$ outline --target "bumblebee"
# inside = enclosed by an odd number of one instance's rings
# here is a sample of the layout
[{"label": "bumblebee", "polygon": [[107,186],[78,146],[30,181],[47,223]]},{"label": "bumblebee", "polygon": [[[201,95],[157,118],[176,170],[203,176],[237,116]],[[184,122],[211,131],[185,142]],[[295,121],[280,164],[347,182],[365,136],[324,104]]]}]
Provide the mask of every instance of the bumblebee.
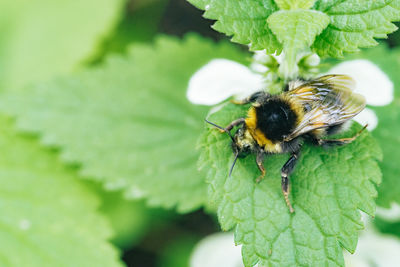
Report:
[{"label": "bumblebee", "polygon": [[[344,124],[364,109],[366,102],[363,96],[353,92],[356,83],[351,77],[344,75],[326,75],[313,80],[291,82],[281,94],[271,95],[263,91],[257,92],[242,101],[234,102],[236,104],[252,104],[246,117],[232,121],[228,126],[224,128],[206,120],[210,124],[220,129],[220,131],[228,133],[232,140],[232,147],[235,158],[228,175],[231,175],[234,166],[238,158],[244,157],[252,153],[256,155],[256,163],[261,174],[256,181],[260,183],[266,172],[263,165],[264,156],[272,154],[291,153],[290,157],[281,169],[281,187],[287,205],[291,213],[295,212],[289,200],[290,188],[289,176],[293,171],[300,156],[302,144],[307,141],[315,145],[327,147],[344,145],[350,143],[359,136],[366,126],[355,135],[349,138],[335,139],[324,139],[324,137],[337,133],[343,129]],[[236,126],[240,126],[232,136],[231,130]]]}]

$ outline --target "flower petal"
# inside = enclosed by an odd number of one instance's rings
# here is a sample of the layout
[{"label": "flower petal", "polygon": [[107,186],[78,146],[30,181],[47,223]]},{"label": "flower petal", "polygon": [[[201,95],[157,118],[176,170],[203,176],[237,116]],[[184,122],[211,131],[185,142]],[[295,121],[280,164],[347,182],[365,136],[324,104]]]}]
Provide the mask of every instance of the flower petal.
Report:
[{"label": "flower petal", "polygon": [[376,127],[378,124],[378,119],[374,111],[368,108],[366,108],[353,118],[353,119],[362,125],[364,125],[368,124],[367,130],[371,131],[376,128]]},{"label": "flower petal", "polygon": [[365,96],[368,105],[380,106],[389,104],[393,100],[394,94],[394,87],[392,81],[388,77],[381,69],[371,62],[367,60],[353,60],[341,63],[329,70],[329,73],[334,74],[346,74],[352,77],[356,82],[356,87],[355,91]]},{"label": "flower petal", "polygon": [[234,238],[232,233],[216,233],[218,234],[213,234],[201,240],[195,247],[191,256],[190,263],[190,267],[201,267],[205,266],[210,267],[219,267],[223,266],[230,267],[236,267],[243,266],[241,254],[241,246],[234,246]]},{"label": "flower petal", "polygon": [[319,66],[321,59],[320,61],[320,57],[316,54],[312,53],[313,54],[306,55],[305,58],[305,65],[311,67],[318,67],[318,64]]},{"label": "flower petal", "polygon": [[187,93],[187,97],[189,101],[195,104],[214,105],[223,101],[233,95],[237,95],[243,98],[263,88],[262,75],[253,73],[248,67],[233,61],[225,59],[214,59],[197,71],[190,79]]},{"label": "flower petal", "polygon": [[348,253],[345,254],[345,266],[356,267],[372,266],[371,263],[375,266],[383,267],[390,266],[400,266],[400,240],[394,236],[386,235],[381,234],[377,232],[370,226],[369,230],[367,225],[366,231],[360,236],[355,254],[351,255]]},{"label": "flower petal", "polygon": [[268,71],[268,67],[266,67],[266,65],[271,64],[273,59],[273,55],[268,55],[265,50],[258,50],[257,52],[256,50],[253,56],[253,60],[250,66],[250,69],[257,73],[258,73],[262,74],[267,72]]}]

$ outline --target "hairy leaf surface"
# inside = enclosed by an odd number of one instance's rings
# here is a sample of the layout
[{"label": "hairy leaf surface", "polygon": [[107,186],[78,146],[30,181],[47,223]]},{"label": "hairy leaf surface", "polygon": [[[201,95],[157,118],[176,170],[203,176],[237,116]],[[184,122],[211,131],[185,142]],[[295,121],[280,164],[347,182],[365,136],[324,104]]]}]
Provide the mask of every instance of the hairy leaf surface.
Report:
[{"label": "hairy leaf surface", "polygon": [[38,145],[34,138],[20,136],[16,134],[10,119],[0,117],[1,124],[0,131],[0,149],[2,154],[0,161],[0,266],[121,266],[118,253],[107,241],[111,236],[111,228],[102,216],[96,211],[99,202],[93,193],[81,184],[74,171],[65,167],[57,161],[53,152],[47,151]]},{"label": "hairy leaf surface", "polygon": [[211,0],[187,0],[200,9],[205,10],[204,17],[209,19],[216,20],[216,23],[212,26],[216,30],[222,32],[229,36],[232,36],[232,41],[237,43],[249,45],[251,50],[259,50],[266,49],[268,53],[273,53],[276,51],[280,51],[281,46],[270,29],[267,22],[268,17],[274,12],[279,10],[277,6],[273,0],[263,0],[259,1],[249,0],[221,0],[217,1]]},{"label": "hairy leaf surface", "polygon": [[[305,146],[297,167],[291,178],[292,185],[291,198],[296,213],[290,214],[281,191],[280,169],[288,158],[288,155],[278,155],[266,157],[264,165],[268,173],[259,185],[254,180],[260,175],[253,156],[238,160],[231,177],[228,177],[228,171],[233,160],[229,137],[210,127],[200,141],[202,153],[199,163],[202,168],[208,170],[207,178],[211,199],[218,210],[218,218],[224,230],[234,229],[236,243],[243,244],[242,251],[245,266],[251,266],[257,263],[268,266],[343,266],[342,247],[352,252],[356,249],[358,230],[363,228],[358,209],[373,216],[375,209],[374,197],[378,196],[374,185],[380,183],[381,175],[377,161],[382,155],[376,142],[366,132],[355,141],[347,146],[326,150],[321,148]],[[211,115],[209,120],[220,125],[226,125],[231,121],[245,115],[247,109],[229,103],[221,110]],[[350,136],[361,127],[356,125],[345,136]]]},{"label": "hairy leaf surface", "polygon": [[[311,30],[316,23],[323,23],[325,30],[315,38],[311,48],[321,56],[343,57],[344,52],[356,52],[362,47],[371,47],[377,44],[374,38],[384,38],[398,28],[391,22],[400,21],[400,0],[369,0],[365,1],[353,0],[344,1],[340,0],[329,1],[325,0],[314,1],[308,0],[301,1],[241,0],[187,0],[192,4],[205,11],[204,18],[215,20],[214,29],[232,37],[232,41],[251,46],[250,50],[260,50],[265,49],[269,53],[280,53],[282,46],[277,40],[282,39],[275,31],[271,31],[271,25],[266,22],[280,10],[303,14],[302,19],[310,24],[292,36],[292,42],[301,42],[309,39],[314,40],[316,30]],[[314,17],[310,21],[309,8],[324,13],[329,20],[329,24],[326,29],[325,19]],[[287,16],[288,20],[281,19],[281,24],[289,28],[296,28],[296,23],[299,19],[294,20]]]},{"label": "hairy leaf surface", "polygon": [[397,160],[400,156],[400,139],[398,134],[400,131],[400,77],[397,72],[400,68],[400,49],[389,49],[383,44],[376,48],[365,50],[361,53],[355,56],[351,56],[346,59],[362,58],[370,60],[386,73],[394,84],[395,90],[395,98],[393,102],[386,106],[378,107],[368,106],[376,112],[378,119],[378,124],[372,133],[381,146],[383,154],[383,161],[379,163],[382,171],[382,183],[378,189],[378,194],[377,205],[388,208],[394,202],[400,203],[400,184],[399,179],[400,167]]},{"label": "hairy leaf surface", "polygon": [[321,56],[343,57],[343,52],[356,52],[362,47],[371,47],[377,45],[375,38],[386,38],[388,34],[398,29],[392,22],[400,20],[400,0],[369,0],[365,1],[353,0],[343,1],[337,0],[333,1],[321,0],[315,3],[316,9],[325,13],[330,17],[330,23],[326,29],[317,38],[312,48]]},{"label": "hairy leaf surface", "polygon": [[189,78],[199,68],[215,57],[229,58],[242,62],[246,55],[228,43],[218,44],[204,40],[196,36],[191,36],[182,41],[172,38],[164,37],[158,39],[155,46],[133,46],[128,58],[112,57],[104,66],[50,82],[26,88],[20,91],[3,95],[0,101],[1,110],[17,116],[17,126],[24,131],[41,133],[41,142],[49,146],[61,147],[61,156],[64,161],[81,164],[80,174],[85,177],[93,178],[102,181],[108,190],[124,189],[127,197],[134,198],[147,198],[149,204],[171,208],[177,206],[179,211],[188,211],[199,207],[205,203],[207,198],[203,174],[197,172],[196,163],[199,153],[195,150],[196,142],[202,130],[202,123],[209,108],[191,104],[186,98],[186,90]]}]

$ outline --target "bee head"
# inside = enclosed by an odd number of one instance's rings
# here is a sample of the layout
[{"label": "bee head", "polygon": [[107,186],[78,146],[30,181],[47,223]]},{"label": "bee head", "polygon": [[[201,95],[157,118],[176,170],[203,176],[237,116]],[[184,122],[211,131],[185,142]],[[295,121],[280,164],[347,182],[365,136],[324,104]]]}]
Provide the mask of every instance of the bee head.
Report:
[{"label": "bee head", "polygon": [[254,145],[254,140],[248,136],[248,132],[246,130],[244,126],[238,129],[234,135],[232,139],[232,148],[233,152],[236,156],[237,153],[237,157],[242,158],[246,157],[248,155],[252,152]]},{"label": "bee head", "polygon": [[206,120],[205,119],[206,122],[223,131],[227,133],[232,140],[231,146],[234,154],[234,160],[229,172],[229,176],[230,176],[238,158],[242,158],[250,154],[254,147],[254,140],[249,134],[247,130],[246,132],[245,126],[240,127],[233,136],[229,130]]}]

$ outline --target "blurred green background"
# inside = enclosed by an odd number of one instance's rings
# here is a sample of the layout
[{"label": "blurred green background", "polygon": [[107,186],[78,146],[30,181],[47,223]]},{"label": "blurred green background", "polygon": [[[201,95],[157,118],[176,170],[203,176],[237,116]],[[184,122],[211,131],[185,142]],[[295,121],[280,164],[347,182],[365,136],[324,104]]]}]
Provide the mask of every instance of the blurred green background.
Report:
[{"label": "blurred green background", "polygon": [[[123,53],[131,43],[150,43],[160,34],[177,36],[182,38],[185,34],[194,32],[214,40],[230,40],[226,36],[215,31],[211,27],[213,22],[202,17],[203,11],[197,9],[184,0],[130,0],[124,10],[124,15],[114,30],[102,43],[100,51],[90,62],[95,63],[101,62],[105,56],[111,53]],[[129,242],[123,244],[124,252],[123,260],[130,266],[158,266],[179,267],[188,266],[188,260],[193,247],[202,238],[209,234],[220,231],[216,219],[201,210],[185,215],[178,215],[163,211],[155,210],[145,210],[146,214],[155,212],[156,217],[152,216],[153,220],[148,221],[157,227],[146,234],[140,235],[140,239],[134,234],[135,241],[132,246],[125,245]],[[375,226],[384,233],[393,233],[400,236],[399,229],[399,223],[388,222],[378,218]],[[378,40],[390,48],[397,48],[400,44],[400,31],[389,35],[389,39]],[[247,51],[246,47],[234,44],[242,50]],[[164,236],[165,240],[160,243],[159,236]],[[142,206],[142,212],[146,209]],[[395,24],[399,26],[400,22]],[[125,238],[127,242],[129,238]]]},{"label": "blurred green background", "polygon": [[[57,76],[75,72],[104,63],[110,55],[124,55],[132,44],[151,44],[159,34],[181,37],[193,32],[214,40],[230,40],[226,36],[211,29],[212,21],[202,18],[202,12],[183,0],[172,0],[88,1],[62,1],[55,3],[50,0],[0,0],[0,87],[2,91],[12,91],[33,83],[49,80]],[[151,266],[179,267],[188,266],[188,260],[193,247],[199,240],[208,235],[220,231],[216,218],[202,209],[185,214],[160,208],[150,208],[141,200],[126,200],[120,191],[107,192],[95,182],[83,180],[82,185],[100,199],[100,212],[108,221],[115,234],[111,240],[122,252],[121,258],[127,266]],[[400,235],[400,227],[398,222],[394,223],[379,219],[376,226],[383,232]],[[400,45],[400,33],[396,32],[383,41],[392,49]],[[80,168],[79,164],[71,165],[72,171]],[[246,52],[246,47],[235,45],[240,50]]]}]

